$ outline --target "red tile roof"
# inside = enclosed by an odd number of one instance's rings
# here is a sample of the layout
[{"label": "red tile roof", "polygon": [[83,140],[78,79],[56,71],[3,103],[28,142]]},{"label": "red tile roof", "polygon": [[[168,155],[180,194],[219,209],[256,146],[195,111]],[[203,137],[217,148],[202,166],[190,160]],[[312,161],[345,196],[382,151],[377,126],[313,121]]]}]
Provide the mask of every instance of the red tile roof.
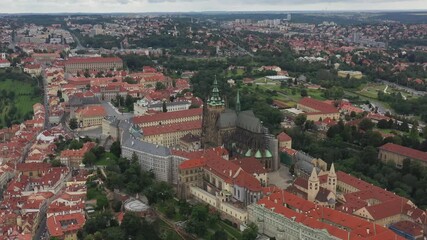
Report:
[{"label": "red tile roof", "polygon": [[287,142],[292,140],[292,138],[284,132],[281,132],[277,137],[278,141],[281,142]]},{"label": "red tile roof", "polygon": [[133,123],[138,124],[154,122],[163,121],[171,119],[185,118],[195,116],[202,116],[203,111],[204,110],[200,108],[196,108],[194,109],[190,109],[181,111],[169,112],[163,113],[163,112],[152,115],[147,115],[134,117],[133,119]]},{"label": "red tile roof", "polygon": [[50,236],[57,237],[63,237],[65,233],[77,231],[82,228],[85,222],[85,218],[83,213],[75,213],[71,214],[65,215],[52,216],[47,219],[47,226]]},{"label": "red tile roof", "polygon": [[201,120],[197,120],[193,121],[185,122],[171,124],[163,125],[159,125],[147,127],[144,127],[142,130],[144,136],[149,136],[162,134],[173,133],[183,131],[187,131],[200,129],[202,128],[202,124]]},{"label": "red tile roof", "polygon": [[236,164],[242,168],[245,171],[251,174],[263,174],[267,173],[267,171],[261,162],[254,158],[255,157],[249,157],[251,158],[246,158],[234,160],[232,162]]},{"label": "red tile roof", "polygon": [[102,117],[106,116],[106,112],[103,106],[101,105],[94,105],[92,106],[88,106],[84,108],[79,108],[76,112],[76,114],[80,115],[83,117]]},{"label": "red tile roof", "polygon": [[427,153],[417,150],[399,145],[392,143],[387,143],[379,148],[380,150],[385,151],[386,151],[404,156],[409,158],[418,160],[425,161],[427,162]]},{"label": "red tile roof", "polygon": [[122,63],[122,59],[115,57],[106,58],[98,57],[93,57],[89,58],[71,58],[66,61],[65,60],[65,64],[71,64],[88,63],[104,63],[113,62]]},{"label": "red tile roof", "polygon": [[183,170],[186,169],[190,169],[199,168],[205,166],[205,159],[201,158],[197,158],[199,159],[193,159],[187,160],[183,162],[179,165],[179,169]]},{"label": "red tile roof", "polygon": [[299,104],[308,107],[317,111],[317,112],[326,114],[327,113],[338,113],[338,110],[333,106],[329,104],[312,98],[306,97],[304,98],[303,98],[297,103]]}]

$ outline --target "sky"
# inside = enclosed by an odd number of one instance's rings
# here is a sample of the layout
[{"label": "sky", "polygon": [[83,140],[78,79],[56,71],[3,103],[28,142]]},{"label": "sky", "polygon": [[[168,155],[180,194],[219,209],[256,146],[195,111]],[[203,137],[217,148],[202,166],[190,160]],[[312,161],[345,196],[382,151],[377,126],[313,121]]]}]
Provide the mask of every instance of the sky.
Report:
[{"label": "sky", "polygon": [[346,11],[365,10],[427,10],[427,0],[0,0],[1,4],[0,13],[34,13],[83,12],[99,13],[122,12],[180,12],[203,11],[307,11],[338,11],[342,10]]}]

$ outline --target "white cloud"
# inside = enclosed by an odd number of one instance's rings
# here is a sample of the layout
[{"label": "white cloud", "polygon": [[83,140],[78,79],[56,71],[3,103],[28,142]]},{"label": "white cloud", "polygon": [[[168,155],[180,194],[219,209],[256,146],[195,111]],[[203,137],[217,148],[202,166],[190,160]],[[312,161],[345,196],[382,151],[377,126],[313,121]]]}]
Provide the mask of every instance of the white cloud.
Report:
[{"label": "white cloud", "polygon": [[2,7],[0,9],[0,13],[39,13],[62,12],[164,12],[187,11],[261,11],[272,10],[276,11],[303,10],[393,10],[408,9],[427,10],[427,0],[1,0]]}]

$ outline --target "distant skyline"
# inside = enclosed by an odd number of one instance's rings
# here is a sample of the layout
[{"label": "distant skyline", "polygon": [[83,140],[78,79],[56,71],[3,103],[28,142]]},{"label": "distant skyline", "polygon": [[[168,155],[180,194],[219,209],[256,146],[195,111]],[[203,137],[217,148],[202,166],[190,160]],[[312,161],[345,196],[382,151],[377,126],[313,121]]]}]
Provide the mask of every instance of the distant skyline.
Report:
[{"label": "distant skyline", "polygon": [[212,11],[352,11],[375,10],[427,10],[427,0],[1,0],[2,8],[1,6],[0,13],[85,13],[83,12],[94,13],[135,12],[189,12]]}]

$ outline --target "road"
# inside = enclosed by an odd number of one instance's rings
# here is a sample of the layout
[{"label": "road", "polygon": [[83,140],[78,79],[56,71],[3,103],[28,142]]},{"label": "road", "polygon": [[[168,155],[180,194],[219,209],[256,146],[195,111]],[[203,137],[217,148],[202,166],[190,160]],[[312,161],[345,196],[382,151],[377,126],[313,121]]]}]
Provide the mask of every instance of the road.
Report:
[{"label": "road", "polygon": [[405,91],[413,95],[418,96],[423,96],[427,94],[427,92],[423,91],[418,91],[414,89],[403,86],[395,83],[380,79],[377,79],[377,81],[381,82],[381,83],[389,85],[393,87],[394,88],[398,89],[402,91]]}]

